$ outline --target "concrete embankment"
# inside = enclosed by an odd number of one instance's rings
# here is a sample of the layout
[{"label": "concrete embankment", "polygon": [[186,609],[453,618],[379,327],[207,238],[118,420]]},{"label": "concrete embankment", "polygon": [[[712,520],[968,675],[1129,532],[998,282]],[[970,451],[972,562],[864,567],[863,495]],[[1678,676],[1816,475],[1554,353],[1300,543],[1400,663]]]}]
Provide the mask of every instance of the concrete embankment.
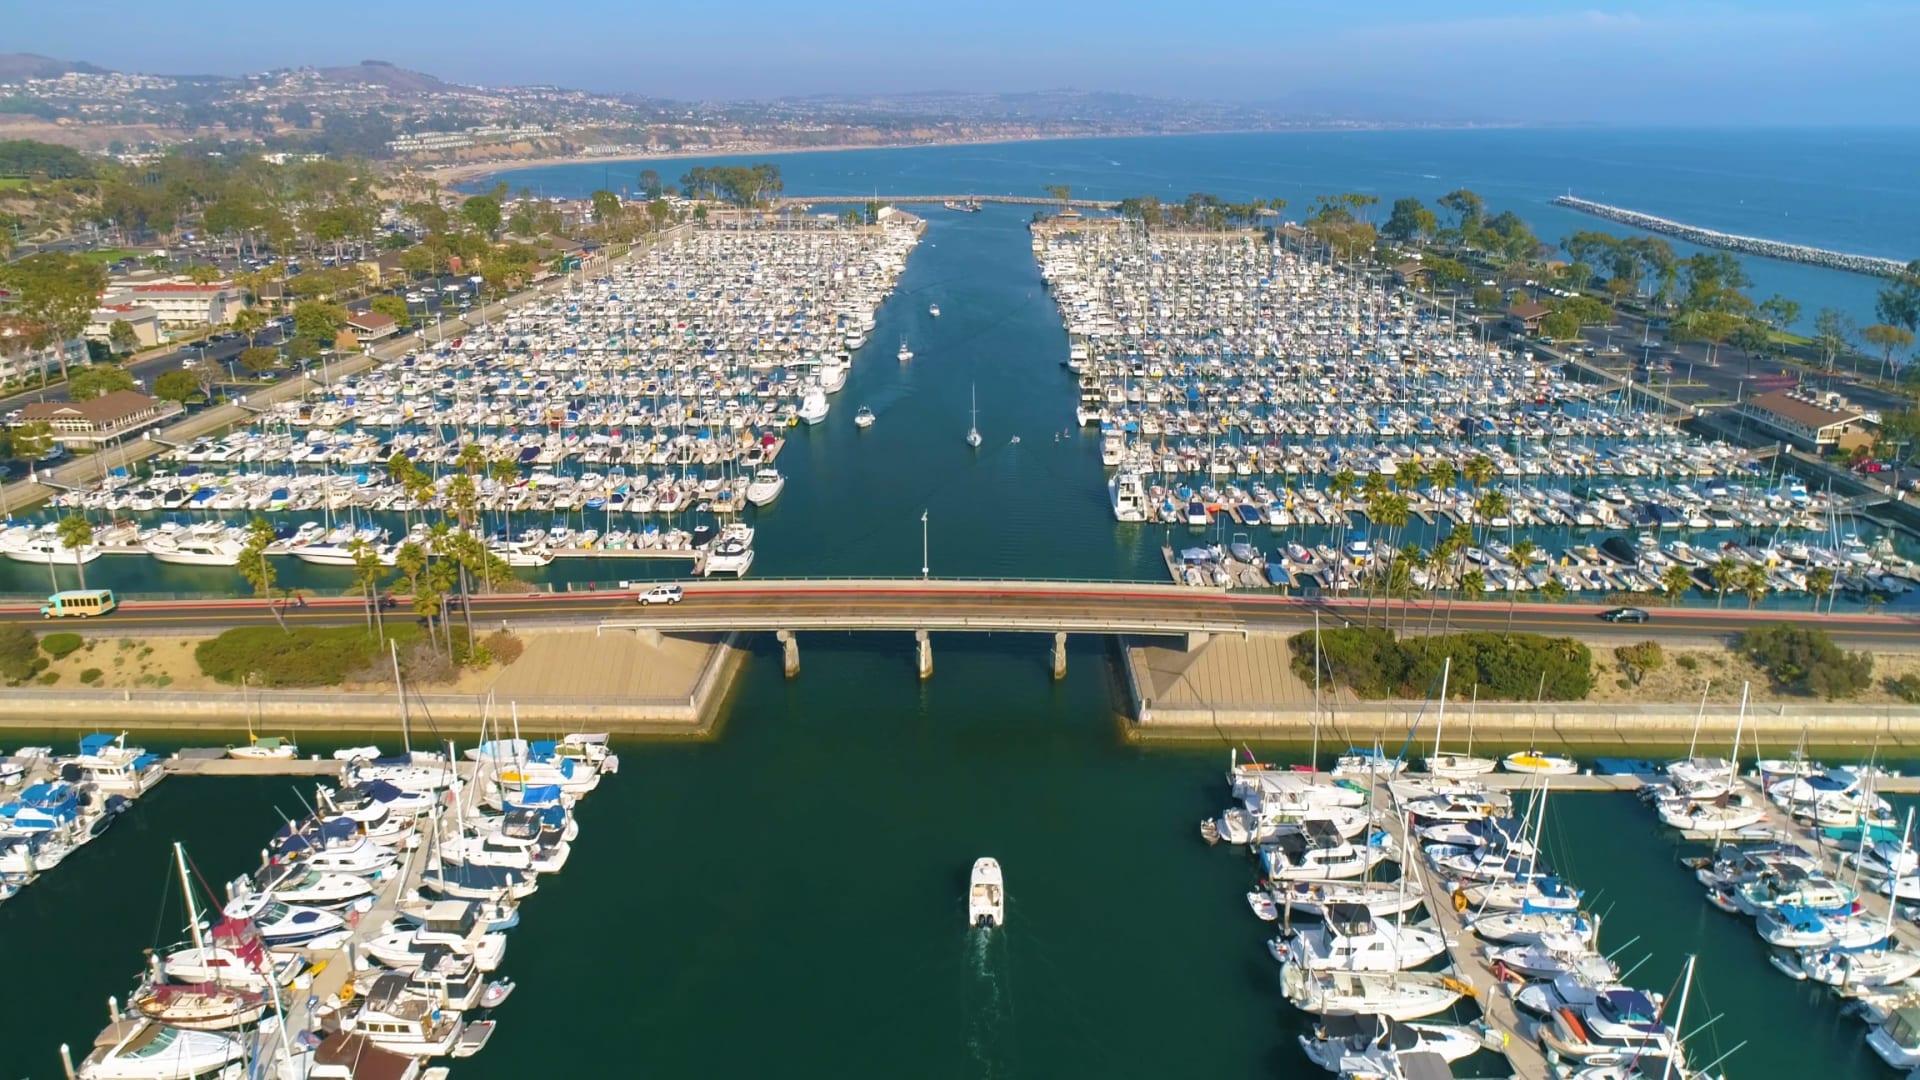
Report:
[{"label": "concrete embankment", "polygon": [[1554,204],[1627,226],[1674,237],[1696,245],[1733,251],[1739,253],[1882,277],[1893,277],[1903,272],[1905,264],[1893,259],[1854,254],[1712,230],[1622,208],[1564,195],[1552,200]]},{"label": "concrete embankment", "polygon": [[[409,689],[406,698],[411,727],[476,729],[485,713],[499,720],[513,710],[532,731],[603,730],[635,734],[695,737],[709,736],[746,655],[731,638],[709,641],[584,632],[541,635],[530,642],[527,653],[481,692],[447,693]],[[297,733],[397,731],[401,726],[399,698],[390,686],[383,689],[331,690],[69,690],[21,687],[0,696],[0,729],[90,728],[109,724],[117,729],[225,732],[247,728]]]},{"label": "concrete embankment", "polygon": [[[1292,673],[1285,640],[1277,635],[1253,635],[1245,640],[1218,636],[1193,654],[1134,642],[1121,650],[1121,684],[1130,700],[1129,736],[1140,739],[1308,742],[1317,734],[1322,747],[1381,743],[1395,749],[1415,730],[1416,746],[1431,744],[1438,718],[1437,706],[1423,701],[1361,701],[1323,686],[1316,710],[1314,690]],[[1593,749],[1686,745],[1694,736],[1724,746],[1730,743],[1739,720],[1736,707],[1715,702],[1704,711],[1696,701],[1665,703],[1602,703],[1580,702],[1451,704],[1446,719],[1448,746],[1457,746],[1469,737],[1488,746],[1556,745]],[[1747,709],[1743,742],[1783,751],[1806,737],[1819,746],[1920,745],[1920,706],[1843,704],[1810,699],[1804,702],[1756,704]]]}]

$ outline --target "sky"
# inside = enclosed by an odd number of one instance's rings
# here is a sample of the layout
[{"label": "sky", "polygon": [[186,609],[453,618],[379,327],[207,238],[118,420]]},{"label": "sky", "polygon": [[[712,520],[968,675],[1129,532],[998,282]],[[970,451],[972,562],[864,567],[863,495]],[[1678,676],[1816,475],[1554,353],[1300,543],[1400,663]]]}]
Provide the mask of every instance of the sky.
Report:
[{"label": "sky", "polygon": [[1910,124],[1920,56],[1920,0],[1473,0],[1436,4],[1428,0],[1226,0],[1197,4],[1115,0],[980,0],[937,6],[891,0],[814,0],[809,4],[738,0],[724,5],[636,0],[413,0],[403,3],[339,0],[319,5],[262,5],[256,0],[0,0],[0,51],[23,51],[142,72],[238,74],[277,67],[381,59],[462,83],[549,83],[583,89],[704,100],[927,91],[1115,90],[1169,97],[1264,103],[1378,119],[1432,118],[1647,125],[1805,125]]}]

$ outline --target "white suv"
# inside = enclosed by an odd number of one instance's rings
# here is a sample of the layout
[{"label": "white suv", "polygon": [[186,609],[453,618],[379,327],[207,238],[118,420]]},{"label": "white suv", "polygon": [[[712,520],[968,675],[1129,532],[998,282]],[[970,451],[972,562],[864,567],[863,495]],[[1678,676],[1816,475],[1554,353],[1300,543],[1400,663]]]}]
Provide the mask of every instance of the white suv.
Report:
[{"label": "white suv", "polygon": [[683,600],[684,594],[682,586],[675,584],[664,584],[655,586],[640,594],[637,599],[640,604],[646,605],[661,604],[677,604]]}]

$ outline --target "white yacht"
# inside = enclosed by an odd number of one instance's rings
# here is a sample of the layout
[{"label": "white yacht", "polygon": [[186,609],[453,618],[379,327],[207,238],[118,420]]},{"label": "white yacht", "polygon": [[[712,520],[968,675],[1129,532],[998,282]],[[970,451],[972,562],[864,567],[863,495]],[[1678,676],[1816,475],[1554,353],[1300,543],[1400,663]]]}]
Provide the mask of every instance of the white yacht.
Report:
[{"label": "white yacht", "polygon": [[823,391],[830,394],[836,393],[843,389],[848,375],[849,365],[846,360],[839,356],[833,356],[822,361],[815,370]]},{"label": "white yacht", "polygon": [[914,355],[909,346],[907,340],[903,337],[899,348],[897,351],[897,359],[902,362],[912,360]]},{"label": "white yacht", "polygon": [[938,304],[929,304],[929,315],[934,318],[938,318],[941,313],[940,308]]},{"label": "white yacht", "polygon": [[1268,879],[1274,881],[1357,879],[1387,857],[1384,845],[1372,843],[1372,839],[1352,844],[1329,821],[1310,819],[1297,824],[1283,825],[1276,830],[1272,841],[1259,847],[1260,856]]},{"label": "white yacht", "polygon": [[859,407],[854,416],[855,426],[863,429],[872,426],[876,418],[872,410],[865,405]]},{"label": "white yacht", "polygon": [[143,547],[149,555],[159,562],[181,565],[219,566],[230,567],[237,566],[244,546],[239,542],[226,538],[214,539],[176,533],[161,533],[144,542]]},{"label": "white yacht", "polygon": [[1577,773],[1580,767],[1574,759],[1559,755],[1544,754],[1533,748],[1507,755],[1502,762],[1502,767],[1508,772],[1553,775],[1571,775]]},{"label": "white yacht", "polygon": [[755,552],[747,543],[736,539],[722,538],[715,541],[709,549],[702,565],[702,576],[711,576],[715,574],[730,574],[736,577],[744,577],[754,560]]},{"label": "white yacht", "polygon": [[983,857],[975,861],[971,871],[968,901],[968,925],[973,928],[990,929],[1005,926],[1005,902],[1002,872],[997,860],[989,857]]},{"label": "white yacht", "polygon": [[144,1019],[114,1021],[97,1036],[93,1049],[74,1071],[79,1080],[177,1080],[208,1075],[246,1057],[248,1045],[237,1037],[219,1032],[188,1030]]},{"label": "white yacht", "polygon": [[405,974],[389,973],[376,977],[354,1015],[342,1023],[342,1029],[361,1034],[380,1047],[413,1057],[434,1057],[452,1055],[463,1033],[464,1019],[460,1011],[443,1009],[435,999],[412,993]]},{"label": "white yacht", "polygon": [[1371,1014],[1404,1021],[1432,1015],[1452,1006],[1469,987],[1448,976],[1415,972],[1312,972],[1289,965],[1282,970],[1281,984],[1288,1000],[1303,1011],[1322,1015]]},{"label": "white yacht", "polygon": [[1145,487],[1139,475],[1131,471],[1124,470],[1115,474],[1109,481],[1110,502],[1116,520],[1125,523],[1141,523],[1147,520],[1147,496]]},{"label": "white yacht", "polygon": [[15,546],[8,546],[4,552],[7,558],[15,561],[45,565],[52,564],[63,566],[88,563],[98,558],[101,553],[97,547],[91,544],[84,545],[77,550],[67,547],[56,536],[36,535]]},{"label": "white yacht", "polygon": [[1313,1025],[1312,1034],[1298,1036],[1303,1053],[1318,1066],[1341,1076],[1397,1076],[1394,1063],[1398,1055],[1413,1052],[1435,1053],[1448,1062],[1458,1061],[1484,1048],[1476,1034],[1465,1026],[1448,1024],[1404,1023],[1379,1016],[1343,1014],[1328,1016]]},{"label": "white yacht", "polygon": [[977,427],[977,391],[972,391],[971,423],[966,438],[967,445],[976,449],[982,444],[982,438]]},{"label": "white yacht", "polygon": [[819,386],[809,386],[805,392],[797,413],[799,419],[810,425],[816,424],[824,420],[830,409],[825,393]]},{"label": "white yacht", "polygon": [[753,506],[764,506],[776,500],[783,491],[787,479],[773,467],[762,467],[756,471],[746,490],[746,498]]},{"label": "white yacht", "polygon": [[1438,955],[1446,948],[1443,936],[1434,930],[1378,921],[1361,905],[1332,905],[1319,923],[1295,926],[1290,934],[1270,941],[1270,952],[1281,962],[1315,971],[1397,971],[1415,968]]},{"label": "white yacht", "polygon": [[1912,1069],[1920,1066],[1920,1005],[1910,1005],[1894,1010],[1890,1016],[1866,1035],[1866,1043],[1890,1066],[1897,1069]]}]

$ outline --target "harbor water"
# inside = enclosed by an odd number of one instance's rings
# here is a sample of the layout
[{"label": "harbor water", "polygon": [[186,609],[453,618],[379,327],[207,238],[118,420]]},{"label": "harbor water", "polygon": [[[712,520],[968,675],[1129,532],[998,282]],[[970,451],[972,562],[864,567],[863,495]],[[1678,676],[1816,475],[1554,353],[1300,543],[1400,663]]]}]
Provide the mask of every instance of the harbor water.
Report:
[{"label": "harbor water", "polygon": [[[580,807],[581,835],[568,869],[530,898],[501,970],[520,984],[485,1052],[454,1065],[460,1080],[552,1075],[712,1075],[993,1077],[1310,1075],[1293,1038],[1305,1028],[1281,997],[1266,937],[1241,898],[1257,874],[1242,849],[1202,845],[1194,824],[1224,806],[1227,748],[1141,748],[1119,739],[1103,649],[1076,645],[1065,681],[1051,681],[1039,638],[940,640],[933,679],[917,680],[905,635],[810,641],[805,674],[789,682],[770,650],[749,663],[718,741],[619,745],[624,767]],[[198,873],[213,883],[247,870],[281,814],[297,814],[304,781],[175,777],[162,783],[105,835],[0,909],[0,942],[11,974],[0,986],[0,1064],[6,1077],[57,1078],[59,1041],[84,1046],[105,1018],[105,995],[125,992],[145,949],[180,937],[168,844],[183,841]],[[1676,856],[1685,854],[1631,795],[1565,794],[1549,802],[1548,852],[1606,918],[1601,940],[1646,988],[1668,990],[1690,951],[1701,955],[1688,1026],[1724,1014],[1699,1040],[1701,1051],[1748,1042],[1726,1065],[1732,1077],[1887,1076],[1827,993],[1775,973],[1749,923],[1711,909]],[[985,937],[964,927],[966,869],[984,853],[1007,868],[1008,926]],[[1491,1063],[1474,1058],[1460,1075],[1490,1075]]]}]

